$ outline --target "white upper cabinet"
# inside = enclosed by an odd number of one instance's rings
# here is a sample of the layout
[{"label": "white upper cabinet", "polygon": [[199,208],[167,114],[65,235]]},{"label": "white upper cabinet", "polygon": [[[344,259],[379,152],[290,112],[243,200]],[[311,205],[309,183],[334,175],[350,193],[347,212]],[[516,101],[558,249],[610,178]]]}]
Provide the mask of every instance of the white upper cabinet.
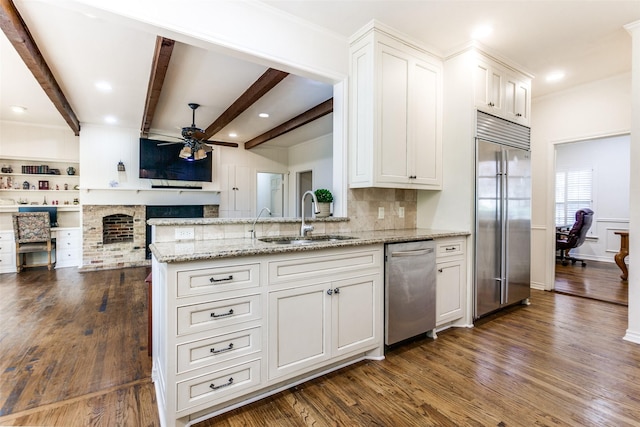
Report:
[{"label": "white upper cabinet", "polygon": [[442,62],[425,51],[378,27],[372,27],[351,44],[350,126],[350,187],[378,187],[438,190],[442,188]]},{"label": "white upper cabinet", "polygon": [[526,126],[530,126],[531,85],[531,81],[529,77],[484,56],[478,55],[476,61],[474,71],[475,107],[480,110]]}]

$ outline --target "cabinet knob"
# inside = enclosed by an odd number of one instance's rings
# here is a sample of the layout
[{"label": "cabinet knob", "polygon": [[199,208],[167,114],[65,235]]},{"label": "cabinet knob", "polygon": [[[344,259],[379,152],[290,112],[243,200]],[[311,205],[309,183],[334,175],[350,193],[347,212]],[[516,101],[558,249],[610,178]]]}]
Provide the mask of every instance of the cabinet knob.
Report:
[{"label": "cabinet knob", "polygon": [[522,117],[522,114],[518,113],[517,112],[516,117]]},{"label": "cabinet knob", "polygon": [[339,288],[335,288],[334,291],[335,294],[339,294],[340,292]]},{"label": "cabinet knob", "polygon": [[415,175],[411,175],[410,174],[409,179],[415,179],[418,177]]},{"label": "cabinet knob", "polygon": [[443,269],[441,268],[437,270],[439,271],[437,272],[442,273],[443,271]]},{"label": "cabinet knob", "polygon": [[332,295],[333,293],[333,289],[328,289],[327,292],[328,295]]}]

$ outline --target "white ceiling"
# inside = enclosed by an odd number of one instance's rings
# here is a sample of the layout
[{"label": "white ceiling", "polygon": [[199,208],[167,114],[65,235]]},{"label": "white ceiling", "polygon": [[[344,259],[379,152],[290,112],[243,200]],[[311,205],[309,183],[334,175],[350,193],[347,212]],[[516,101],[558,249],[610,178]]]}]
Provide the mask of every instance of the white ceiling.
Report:
[{"label": "white ceiling", "polygon": [[[444,56],[469,42],[472,29],[479,24],[491,24],[495,31],[481,42],[494,51],[514,61],[535,76],[532,92],[533,98],[576,85],[631,71],[631,39],[622,26],[640,19],[640,0],[572,1],[493,1],[471,0],[391,1],[267,0],[263,3],[348,37],[372,19],[376,19],[431,47]],[[88,16],[50,1],[13,0],[78,118],[81,124],[104,124],[105,115],[114,115],[118,126],[140,129],[155,41],[155,34]],[[196,112],[196,125],[207,127],[266,70],[265,66],[176,42],[152,126],[152,133],[178,135],[180,128],[191,124],[191,111],[186,104],[193,101],[202,105]],[[212,139],[226,141],[244,142],[258,135],[331,97],[331,86],[297,76],[289,76],[267,95]],[[62,126],[66,125],[4,35],[0,36],[0,120]],[[331,115],[273,141],[282,145],[326,133],[331,126]],[[566,80],[554,84],[546,83],[543,76],[557,68],[566,71]],[[109,93],[100,93],[93,85],[100,80],[109,81],[114,89]],[[13,105],[25,106],[28,112],[18,116],[9,109]],[[271,113],[270,119],[257,119],[257,112]],[[232,131],[239,135],[235,138],[227,136]]]}]

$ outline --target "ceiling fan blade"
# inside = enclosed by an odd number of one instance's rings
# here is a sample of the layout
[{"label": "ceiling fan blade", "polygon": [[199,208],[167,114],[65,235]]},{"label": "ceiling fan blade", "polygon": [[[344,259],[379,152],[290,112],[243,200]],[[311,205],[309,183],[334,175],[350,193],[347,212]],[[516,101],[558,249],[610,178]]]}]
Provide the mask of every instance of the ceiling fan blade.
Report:
[{"label": "ceiling fan blade", "polygon": [[162,146],[178,144],[184,144],[184,142],[182,141],[177,141],[173,142],[167,142],[155,144],[158,146]]},{"label": "ceiling fan blade", "polygon": [[208,139],[206,136],[206,134],[202,132],[197,131],[193,133],[193,137],[196,139],[200,140],[204,140]]},{"label": "ceiling fan blade", "polygon": [[209,145],[205,143],[203,145],[203,150],[204,148],[205,152],[212,152],[213,150],[213,148]]}]

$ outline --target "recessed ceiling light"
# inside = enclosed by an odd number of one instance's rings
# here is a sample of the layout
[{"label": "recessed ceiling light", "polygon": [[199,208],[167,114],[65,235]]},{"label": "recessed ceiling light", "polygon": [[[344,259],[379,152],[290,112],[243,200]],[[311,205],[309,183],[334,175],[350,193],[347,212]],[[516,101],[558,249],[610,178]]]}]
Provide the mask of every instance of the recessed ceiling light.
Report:
[{"label": "recessed ceiling light", "polygon": [[95,86],[99,91],[104,92],[110,92],[112,91],[112,87],[111,84],[105,81],[99,81],[95,83]]},{"label": "recessed ceiling light", "polygon": [[488,36],[493,32],[493,27],[490,25],[481,25],[477,27],[471,32],[471,38],[475,40],[486,38]]},{"label": "recessed ceiling light", "polygon": [[95,15],[87,12],[83,14],[85,15],[85,16],[92,19],[96,19],[98,17]]},{"label": "recessed ceiling light", "polygon": [[269,114],[267,113],[259,113],[259,117],[264,118],[268,118],[269,116]]},{"label": "recessed ceiling light", "polygon": [[116,117],[114,116],[109,115],[104,117],[104,121],[109,124],[114,124],[118,121]]},{"label": "recessed ceiling light", "polygon": [[234,132],[230,132],[228,135],[228,136],[233,138],[237,137],[237,133]]},{"label": "recessed ceiling light", "polygon": [[25,112],[26,112],[27,108],[26,107],[18,106],[11,106],[11,110],[15,113],[21,114]]},{"label": "recessed ceiling light", "polygon": [[562,80],[565,76],[565,72],[561,71],[555,71],[548,74],[547,74],[546,78],[545,78],[547,82],[556,82]]}]

